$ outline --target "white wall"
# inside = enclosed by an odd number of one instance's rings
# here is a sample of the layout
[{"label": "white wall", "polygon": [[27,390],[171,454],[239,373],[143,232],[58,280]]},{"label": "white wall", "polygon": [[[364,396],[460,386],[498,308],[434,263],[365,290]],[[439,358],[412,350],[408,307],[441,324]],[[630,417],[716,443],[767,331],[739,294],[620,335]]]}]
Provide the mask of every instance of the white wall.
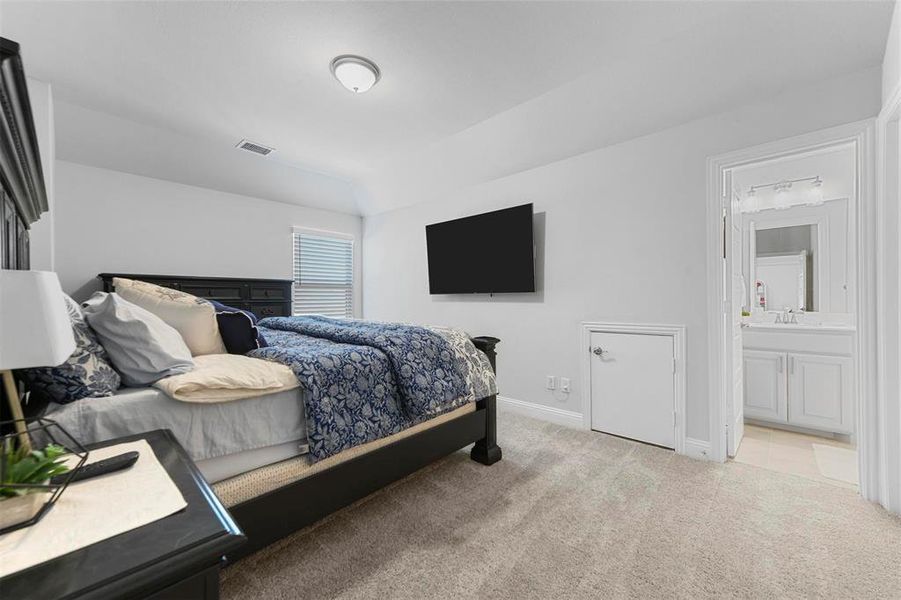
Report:
[{"label": "white wall", "polygon": [[883,104],[888,102],[897,85],[901,82],[901,3],[896,2],[891,23],[882,66],[883,71],[882,80],[882,96]]},{"label": "white wall", "polygon": [[[712,155],[872,116],[879,112],[881,71],[877,68],[784,93],[767,101],[689,123],[617,145],[607,147],[484,184],[451,192],[435,189],[428,203],[366,218],[364,226],[364,316],[374,319],[396,319],[461,326],[474,334],[495,335],[503,340],[498,350],[500,394],[520,400],[580,413],[583,393],[579,385],[579,361],[585,349],[579,346],[578,324],[586,320],[683,324],[687,326],[687,436],[703,440],[709,438],[708,420],[705,232],[706,160]],[[541,292],[535,295],[487,297],[432,297],[428,295],[424,229],[425,224],[531,201],[538,215],[539,281]],[[569,396],[544,390],[544,377],[549,374],[572,378],[573,389]]]},{"label": "white wall", "polygon": [[[62,161],[56,161],[56,268],[64,290],[81,300],[100,287],[95,275],[101,272],[124,272],[205,276],[223,276],[291,279],[292,275],[292,226],[303,226],[351,234],[360,239],[361,217],[263,200]],[[356,260],[356,306],[360,310],[360,260]]]},{"label": "white wall", "polygon": [[901,514],[901,375],[901,280],[901,246],[898,239],[901,234],[901,172],[901,129],[899,125],[901,96],[901,4],[896,3],[883,64],[883,106],[877,124],[877,145],[878,211],[879,227],[877,231],[879,257],[877,274],[878,312],[875,324],[879,349],[877,375],[879,410],[875,417],[880,439],[869,441],[869,450],[879,464],[880,476],[878,491],[873,497],[889,510]]},{"label": "white wall", "polygon": [[52,89],[50,84],[29,77],[26,81],[33,115],[49,209],[38,221],[32,224],[30,236],[31,260],[31,268],[37,270],[54,270],[54,221],[55,217],[54,180],[56,143],[55,139],[54,108]]}]

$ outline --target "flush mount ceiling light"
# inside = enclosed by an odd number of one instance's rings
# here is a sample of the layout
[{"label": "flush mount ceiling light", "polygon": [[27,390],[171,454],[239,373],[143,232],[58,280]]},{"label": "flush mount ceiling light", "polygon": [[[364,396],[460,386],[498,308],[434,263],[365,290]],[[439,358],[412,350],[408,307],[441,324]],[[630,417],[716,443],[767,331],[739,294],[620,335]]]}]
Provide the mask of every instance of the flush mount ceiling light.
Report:
[{"label": "flush mount ceiling light", "polygon": [[352,55],[341,55],[333,59],[330,65],[330,70],[337,80],[347,89],[355,93],[363,93],[369,90],[380,78],[380,71],[377,65],[370,60],[360,56]]}]

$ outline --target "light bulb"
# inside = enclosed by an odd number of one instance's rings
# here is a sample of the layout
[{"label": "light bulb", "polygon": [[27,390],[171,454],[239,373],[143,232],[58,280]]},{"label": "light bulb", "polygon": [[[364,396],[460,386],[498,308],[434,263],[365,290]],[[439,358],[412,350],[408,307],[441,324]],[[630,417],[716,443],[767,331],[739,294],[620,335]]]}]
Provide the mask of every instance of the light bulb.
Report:
[{"label": "light bulb", "polygon": [[816,178],[811,184],[809,192],[809,203],[813,205],[820,205],[824,203],[823,191],[822,187],[823,183],[819,177]]}]

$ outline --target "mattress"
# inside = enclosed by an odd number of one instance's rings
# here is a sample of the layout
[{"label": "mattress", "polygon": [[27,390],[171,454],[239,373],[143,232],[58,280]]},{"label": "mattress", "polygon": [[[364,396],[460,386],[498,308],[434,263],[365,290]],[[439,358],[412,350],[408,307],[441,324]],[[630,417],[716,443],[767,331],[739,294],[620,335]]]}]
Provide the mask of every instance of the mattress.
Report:
[{"label": "mattress", "polygon": [[196,465],[206,480],[211,484],[267,466],[294,458],[303,457],[308,453],[308,446],[305,439],[289,442],[196,461]]},{"label": "mattress", "polygon": [[201,465],[205,462],[252,451],[259,451],[237,459],[227,470],[221,467],[229,461],[212,461],[207,468],[218,468],[217,477],[222,479],[224,472],[238,473],[304,453],[306,449],[306,433],[302,387],[246,399],[217,403],[192,403],[175,400],[156,388],[122,388],[114,396],[84,399],[63,405],[51,403],[44,415],[60,424],[78,441],[87,444],[158,429],[169,429],[194,461]]},{"label": "mattress", "polygon": [[213,486],[214,491],[226,507],[231,507],[289,484],[328,469],[337,465],[449,421],[474,412],[477,407],[474,401],[449,412],[420,423],[397,433],[346,450],[312,464],[309,456],[300,456],[266,465],[217,482]]}]

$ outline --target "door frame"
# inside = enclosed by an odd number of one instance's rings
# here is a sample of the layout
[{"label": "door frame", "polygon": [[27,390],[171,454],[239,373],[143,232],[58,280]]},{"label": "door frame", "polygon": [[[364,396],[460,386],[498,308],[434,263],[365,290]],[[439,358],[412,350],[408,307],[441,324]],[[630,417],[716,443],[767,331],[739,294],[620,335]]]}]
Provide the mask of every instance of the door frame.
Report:
[{"label": "door frame", "polygon": [[901,229],[901,210],[897,209],[901,192],[901,87],[898,83],[885,100],[876,122],[876,205],[878,246],[876,270],[878,312],[878,383],[877,392],[878,439],[873,439],[869,444],[873,451],[872,493],[865,497],[879,503],[892,512],[901,514],[901,442],[898,437],[901,426],[901,378],[898,374],[898,364],[901,353],[901,309],[901,279],[898,267],[901,262],[901,249],[896,239]]},{"label": "door frame", "polygon": [[877,295],[876,266],[876,234],[877,226],[874,183],[874,150],[875,118],[860,121],[708,158],[707,209],[707,284],[709,400],[711,459],[720,462],[726,461],[728,418],[732,378],[731,371],[725,363],[727,358],[723,312],[727,299],[721,283],[728,272],[731,257],[723,256],[723,211],[731,210],[730,202],[722,201],[731,190],[724,189],[726,171],[746,165],[849,145],[854,148],[856,157],[856,294],[856,412],[860,489],[863,498],[872,499],[876,486],[877,469],[872,467],[876,449],[872,445],[876,439],[877,416],[876,375],[876,299]]},{"label": "door frame", "polygon": [[583,393],[582,402],[583,428],[591,431],[591,351],[590,338],[592,333],[619,333],[645,335],[669,336],[673,338],[674,358],[674,376],[673,380],[675,421],[674,449],[677,454],[686,454],[685,403],[686,368],[685,361],[686,352],[685,337],[686,328],[682,325],[593,322],[582,322],[580,329],[581,381]]}]

